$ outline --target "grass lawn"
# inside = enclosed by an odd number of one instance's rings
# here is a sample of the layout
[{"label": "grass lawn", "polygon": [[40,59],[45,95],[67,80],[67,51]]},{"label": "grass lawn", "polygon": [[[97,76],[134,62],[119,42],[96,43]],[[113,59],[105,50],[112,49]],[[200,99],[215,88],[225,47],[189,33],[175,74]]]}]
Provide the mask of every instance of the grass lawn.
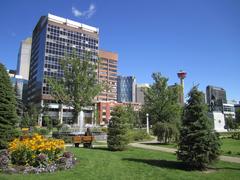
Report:
[{"label": "grass lawn", "polygon": [[[230,139],[232,138],[228,138],[224,139],[221,139],[222,145],[221,144],[222,155],[238,157],[240,157],[240,140]],[[173,148],[177,149],[177,144],[170,144],[154,143],[145,143],[148,145],[153,145],[160,146],[168,148]]]},{"label": "grass lawn", "polygon": [[240,140],[230,139],[232,138],[228,138],[220,140],[222,141],[222,145],[221,148],[223,152],[223,155],[233,156],[240,157]]},{"label": "grass lawn", "polygon": [[232,178],[230,180],[239,179],[240,175],[240,164],[220,162],[214,165],[214,170],[209,172],[187,171],[184,167],[182,163],[176,160],[176,156],[172,154],[156,151],[146,150],[134,148],[130,148],[126,151],[120,152],[111,152],[104,148],[95,149],[73,148],[69,148],[76,156],[79,162],[73,169],[65,171],[58,172],[51,174],[29,175],[10,175],[0,174],[0,179],[3,180],[41,180],[51,180],[55,179],[60,180],[64,179],[67,180],[79,179],[102,180],[100,179],[109,180],[125,180],[129,179],[133,180],[164,179],[190,179],[188,180],[197,179],[227,179]]}]

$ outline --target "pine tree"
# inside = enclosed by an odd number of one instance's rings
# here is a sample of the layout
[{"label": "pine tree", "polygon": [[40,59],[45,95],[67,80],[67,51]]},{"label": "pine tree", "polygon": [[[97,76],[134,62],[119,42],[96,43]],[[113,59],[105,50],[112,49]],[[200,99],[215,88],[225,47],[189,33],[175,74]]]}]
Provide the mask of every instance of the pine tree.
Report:
[{"label": "pine tree", "polygon": [[188,164],[191,168],[196,169],[206,169],[207,165],[215,161],[218,157],[220,153],[220,143],[218,135],[212,129],[210,124],[210,120],[207,115],[207,107],[204,102],[204,95],[202,92],[198,91],[197,87],[193,87],[189,94],[189,98],[187,104],[184,109],[184,113],[182,125],[180,133],[180,138],[178,146],[179,146],[177,153],[178,159]]},{"label": "pine tree", "polygon": [[112,113],[112,117],[109,123],[108,128],[108,135],[107,142],[109,150],[116,151],[120,151],[124,150],[129,142],[128,135],[127,137],[128,127],[128,120],[126,111],[124,107],[118,106],[114,108]]},{"label": "pine tree", "polygon": [[16,128],[17,121],[16,104],[16,100],[14,91],[7,72],[4,66],[0,63],[0,112],[0,149],[8,147],[7,146],[7,142],[11,140],[16,136],[18,135]]}]

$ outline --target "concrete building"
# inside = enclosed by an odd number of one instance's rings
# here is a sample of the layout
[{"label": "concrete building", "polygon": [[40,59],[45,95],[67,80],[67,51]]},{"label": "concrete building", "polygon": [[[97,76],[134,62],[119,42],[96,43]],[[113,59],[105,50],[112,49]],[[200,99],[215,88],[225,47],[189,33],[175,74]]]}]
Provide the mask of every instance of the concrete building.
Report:
[{"label": "concrete building", "polygon": [[97,101],[117,101],[117,76],[118,58],[118,54],[116,53],[99,50],[99,55],[100,61],[98,69],[98,80],[103,84],[104,88],[104,89],[101,93],[97,98]]},{"label": "concrete building", "polygon": [[235,108],[233,104],[223,104],[223,113],[225,117],[230,116],[234,119],[235,119]]},{"label": "concrete building", "polygon": [[136,84],[136,78],[133,76],[118,76],[117,79],[117,101],[120,102],[136,102],[136,94],[135,96],[136,90],[135,91]]},{"label": "concrete building", "polygon": [[223,104],[226,104],[227,103],[226,92],[223,88],[219,87],[211,86],[207,86],[206,90],[206,94],[207,104],[209,105],[210,109],[210,111],[223,111]]},{"label": "concrete building", "polygon": [[[32,102],[42,107],[44,103],[48,103],[50,112],[52,116],[57,117],[59,105],[56,103],[50,94],[50,87],[46,82],[46,78],[50,77],[59,78],[63,78],[63,72],[60,66],[60,61],[66,53],[70,53],[74,50],[79,57],[83,57],[86,52],[91,52],[91,61],[95,63],[98,59],[99,29],[91,26],[67,19],[50,14],[41,17],[36,26],[33,32],[32,37],[31,62],[30,63],[28,101]],[[71,109],[64,106],[63,117],[63,123],[71,122],[72,116]]]},{"label": "concrete building", "polygon": [[136,84],[136,102],[139,103],[144,104],[144,91],[150,87],[150,85],[148,84]]},{"label": "concrete building", "polygon": [[32,38],[30,37],[21,42],[18,54],[17,69],[17,75],[21,75],[23,79],[28,80],[29,78],[29,70],[30,64],[31,52]]}]

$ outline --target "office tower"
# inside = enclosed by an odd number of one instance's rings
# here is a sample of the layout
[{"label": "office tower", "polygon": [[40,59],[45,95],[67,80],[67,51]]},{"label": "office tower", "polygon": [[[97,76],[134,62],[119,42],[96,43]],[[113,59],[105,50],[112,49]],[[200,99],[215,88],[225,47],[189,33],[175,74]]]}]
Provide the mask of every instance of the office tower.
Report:
[{"label": "office tower", "polygon": [[131,76],[118,76],[117,83],[117,101],[120,102],[133,102],[137,101],[134,99],[136,98],[135,93],[136,81],[135,77]]},{"label": "office tower", "polygon": [[109,52],[101,50],[99,50],[99,58],[98,75],[98,79],[101,84],[102,82],[103,87],[103,91],[101,93],[97,98],[98,101],[117,101],[117,71],[118,55],[117,53]]},{"label": "office tower", "polygon": [[[27,83],[27,80],[22,77],[21,75],[17,75],[15,70],[8,70],[8,74],[10,78],[12,85],[15,91],[17,90],[17,92],[15,92],[17,96],[17,98],[23,100],[23,103],[26,103],[26,97],[27,85],[26,87]],[[15,89],[16,88],[18,89]]]},{"label": "office tower", "polygon": [[17,75],[21,75],[23,79],[28,80],[29,78],[29,70],[30,64],[31,52],[32,38],[30,37],[21,42],[18,54],[17,71]]},{"label": "office tower", "polygon": [[139,103],[144,104],[144,91],[145,91],[150,87],[149,84],[137,84],[136,87],[136,102]]},{"label": "office tower", "polygon": [[[42,16],[38,22],[33,32],[32,36],[32,40],[31,59],[30,64],[28,100],[42,107],[44,103],[48,103],[50,108],[49,109],[53,111],[53,116],[57,116],[57,110],[58,106],[50,94],[50,88],[46,80],[47,77],[62,78],[64,75],[61,69],[60,64],[60,60],[67,54],[72,53],[74,50],[78,56],[81,57],[87,52],[91,52],[91,61],[96,62],[98,58],[98,49],[99,29],[94,27],[83,24],[67,19],[53,15],[49,14],[46,16]],[[63,117],[68,113],[64,110]]]},{"label": "office tower", "polygon": [[223,104],[226,104],[227,103],[226,92],[223,88],[212,86],[207,86],[206,91],[207,104],[210,106],[210,111],[223,111]]}]

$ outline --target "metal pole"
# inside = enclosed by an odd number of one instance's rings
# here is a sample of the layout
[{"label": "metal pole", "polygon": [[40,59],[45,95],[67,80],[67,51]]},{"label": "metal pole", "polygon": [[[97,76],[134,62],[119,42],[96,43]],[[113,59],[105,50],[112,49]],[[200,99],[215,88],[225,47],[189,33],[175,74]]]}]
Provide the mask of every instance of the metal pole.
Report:
[{"label": "metal pole", "polygon": [[147,130],[147,134],[149,134],[149,114],[147,112],[146,117]]}]

